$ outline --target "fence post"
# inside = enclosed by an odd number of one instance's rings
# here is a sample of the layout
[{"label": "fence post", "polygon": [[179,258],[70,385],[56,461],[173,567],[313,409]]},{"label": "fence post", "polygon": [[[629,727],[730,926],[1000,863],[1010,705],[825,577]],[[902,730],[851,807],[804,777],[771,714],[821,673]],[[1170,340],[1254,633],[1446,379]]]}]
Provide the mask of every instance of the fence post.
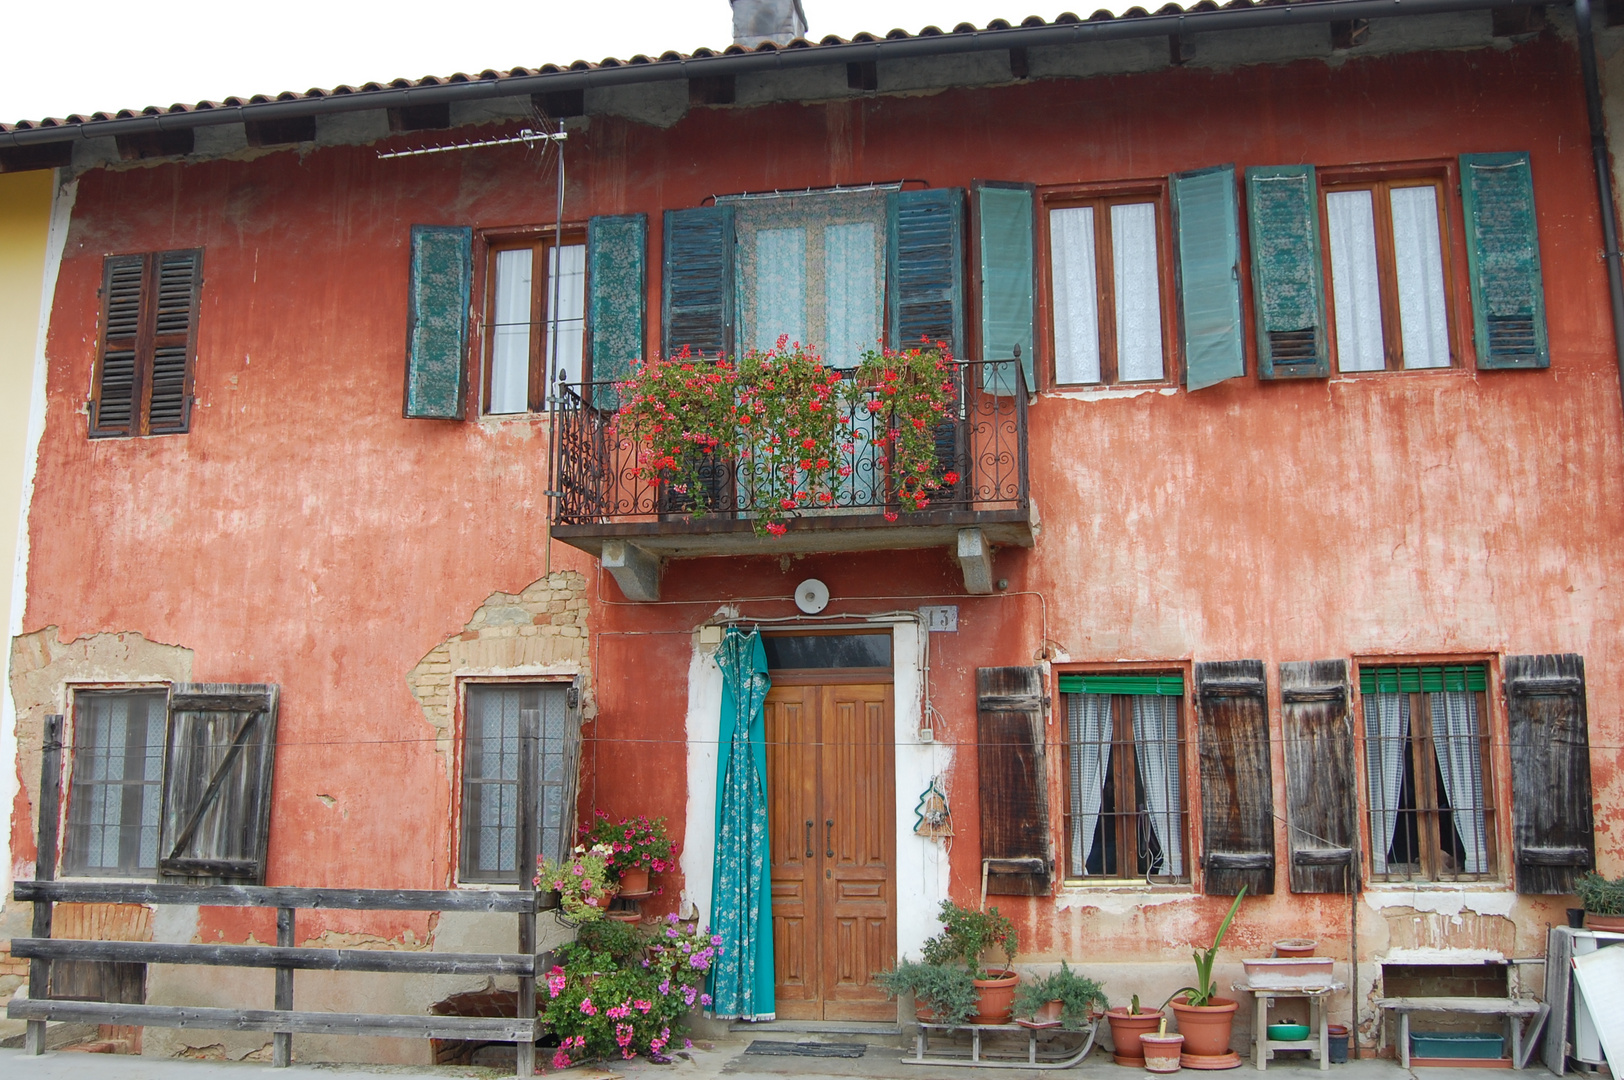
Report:
[{"label": "fence post", "polygon": [[[38,806],[39,819],[35,881],[54,881],[57,858],[61,795],[61,742],[63,718],[59,713],[45,717]],[[31,959],[28,994],[31,999],[42,1000],[49,996],[50,960]],[[49,939],[52,929],[52,901],[36,900],[33,905],[32,937]],[[46,1051],[47,1021],[28,1021],[25,1036],[26,1054],[37,1055]]]},{"label": "fence post", "polygon": [[[275,971],[275,1008],[280,1011],[291,1011],[293,1007],[293,969],[289,967],[277,967]],[[289,949],[295,945],[295,924],[296,908],[280,907],[277,916],[277,946]],[[273,1048],[272,1067],[287,1068],[291,1063],[292,1031],[278,1031],[273,1034]]]},{"label": "fence post", "polygon": [[517,856],[519,864],[519,889],[533,901],[518,917],[518,951],[532,958],[532,974],[518,978],[517,1017],[531,1022],[531,1036],[516,1044],[516,1070],[518,1076],[527,1078],[533,1075],[535,1066],[534,1023],[536,1015],[536,983],[533,966],[537,949],[534,876],[539,852],[539,784],[538,737],[541,720],[539,709],[521,709],[519,716],[519,801],[517,825]]}]

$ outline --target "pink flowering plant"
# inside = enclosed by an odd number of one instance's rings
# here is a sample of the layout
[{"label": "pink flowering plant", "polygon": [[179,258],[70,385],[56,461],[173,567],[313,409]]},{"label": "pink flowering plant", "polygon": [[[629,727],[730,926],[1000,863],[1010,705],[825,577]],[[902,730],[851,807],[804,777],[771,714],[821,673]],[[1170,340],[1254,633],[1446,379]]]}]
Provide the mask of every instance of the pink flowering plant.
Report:
[{"label": "pink flowering plant", "polygon": [[623,929],[603,933],[582,931],[582,937],[558,950],[560,962],[545,978],[540,1014],[559,1043],[551,1062],[556,1069],[592,1060],[632,1058],[640,1054],[654,1061],[666,1061],[674,1042],[683,1044],[683,1021],[690,1010],[711,1003],[701,989],[714,959],[717,939],[670,914],[652,938]]},{"label": "pink flowering plant", "polygon": [[608,848],[607,866],[610,873],[617,878],[626,870],[641,868],[656,874],[675,867],[680,846],[668,837],[665,817],[638,816],[615,821],[602,811],[595,811],[592,824],[581,828],[583,843]]},{"label": "pink flowering plant", "polygon": [[614,853],[606,844],[576,845],[569,859],[558,862],[542,859],[533,883],[540,890],[557,892],[560,896],[560,906],[565,917],[577,923],[591,922],[602,918],[618,889],[611,881],[609,862]]},{"label": "pink flowering plant", "polygon": [[[956,420],[957,389],[953,358],[946,342],[922,342],[921,346],[904,350],[884,349],[866,352],[856,371],[856,383],[867,396],[862,406],[874,416],[875,425],[872,439],[889,479],[891,494],[906,512],[924,511],[938,489],[955,487],[961,478],[950,466],[945,469],[937,454],[937,428],[945,422]],[[887,511],[886,518],[894,521],[897,515]]]}]

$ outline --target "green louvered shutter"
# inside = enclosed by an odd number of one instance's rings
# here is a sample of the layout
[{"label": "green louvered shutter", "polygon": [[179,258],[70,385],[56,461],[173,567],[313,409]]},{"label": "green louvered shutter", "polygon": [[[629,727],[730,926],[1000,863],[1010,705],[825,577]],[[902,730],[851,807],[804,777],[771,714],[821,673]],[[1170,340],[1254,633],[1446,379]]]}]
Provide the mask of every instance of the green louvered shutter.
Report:
[{"label": "green louvered shutter", "polygon": [[[1026,392],[1035,390],[1034,371],[1034,215],[1035,187],[1025,184],[978,182],[972,186],[972,208],[978,252],[980,357],[985,362],[1013,357],[1018,346]],[[988,392],[1008,396],[1017,392],[1013,365],[1002,364],[984,370],[984,385]]]},{"label": "green louvered shutter", "polygon": [[1196,390],[1245,374],[1244,343],[1240,299],[1238,225],[1234,166],[1227,165],[1173,175],[1172,189],[1178,252],[1178,292],[1188,390]]},{"label": "green louvered shutter", "polygon": [[467,322],[471,284],[471,227],[418,226],[412,227],[409,327],[404,416],[411,418],[461,419],[463,415]]},{"label": "green louvered shutter", "polygon": [[930,189],[892,192],[887,195],[888,236],[887,253],[889,339],[894,348],[917,345],[922,339],[947,341],[955,357],[964,357],[963,266],[963,232],[964,192],[960,189]]},{"label": "green louvered shutter", "polygon": [[587,224],[587,255],[589,296],[587,322],[589,339],[590,379],[599,385],[594,389],[595,404],[602,408],[617,408],[618,397],[609,382],[627,379],[635,361],[643,356],[645,276],[647,217],[642,214],[592,217]]},{"label": "green louvered shutter", "polygon": [[734,353],[735,306],[734,287],[734,207],[725,205],[665,212],[662,344],[668,355],[688,345],[693,351],[711,356]]},{"label": "green louvered shutter", "polygon": [[1523,153],[1463,155],[1460,160],[1470,282],[1474,313],[1474,339],[1479,369],[1547,368],[1550,362],[1541,268],[1529,154]]},{"label": "green louvered shutter", "polygon": [[1274,166],[1247,168],[1248,219],[1257,330],[1259,378],[1327,377],[1329,370],[1315,171],[1313,166]]}]

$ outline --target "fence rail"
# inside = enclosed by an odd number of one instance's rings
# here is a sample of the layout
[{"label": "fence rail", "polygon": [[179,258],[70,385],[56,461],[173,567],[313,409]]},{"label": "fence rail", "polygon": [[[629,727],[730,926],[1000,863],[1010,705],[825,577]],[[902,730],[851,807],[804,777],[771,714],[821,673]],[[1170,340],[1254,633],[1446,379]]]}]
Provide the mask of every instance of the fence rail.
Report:
[{"label": "fence rail", "polygon": [[[12,939],[13,956],[30,960],[29,996],[8,1003],[7,1017],[27,1021],[26,1051],[43,1053],[47,1021],[273,1032],[272,1067],[291,1064],[293,1033],[459,1039],[516,1043],[518,1075],[529,1076],[534,1072],[534,1044],[542,1029],[536,1014],[536,915],[549,901],[526,886],[516,891],[350,889],[55,881],[60,794],[62,716],[46,718],[42,760],[39,851],[35,880],[14,882],[14,899],[34,903],[32,937]],[[293,977],[296,969],[409,974],[518,976],[517,1017],[471,1017],[295,1011]],[[55,961],[196,965],[274,969],[275,1007],[267,1010],[69,1000],[50,997],[50,965]],[[295,947],[297,910],[459,911],[510,915],[518,918],[518,953],[458,953]],[[58,902],[257,907],[277,910],[276,946],[153,943],[52,938],[52,907]],[[520,787],[532,795],[520,799],[520,858],[534,863],[537,840],[534,793],[536,773],[535,732],[527,730],[520,759]]]},{"label": "fence rail", "polygon": [[[850,380],[838,400],[846,430],[857,433],[834,467],[843,474],[830,491],[810,492],[816,515],[800,518],[825,524],[830,516],[891,514],[906,524],[926,523],[933,517],[980,511],[1025,511],[1028,505],[1026,387],[1017,361],[959,362],[951,365],[956,407],[936,432],[937,457],[942,471],[957,477],[931,491],[929,509],[910,512],[902,504],[882,452],[866,435],[883,431],[890,417],[869,410],[869,397]],[[638,520],[668,522],[676,532],[756,515],[768,490],[783,494],[752,475],[753,464],[728,459],[709,463],[701,473],[705,489],[696,508],[694,496],[674,491],[643,465],[649,434],[617,414],[618,388],[613,382],[591,382],[572,385],[561,382],[555,390],[553,436],[556,485],[553,520],[555,527],[607,525]]]}]

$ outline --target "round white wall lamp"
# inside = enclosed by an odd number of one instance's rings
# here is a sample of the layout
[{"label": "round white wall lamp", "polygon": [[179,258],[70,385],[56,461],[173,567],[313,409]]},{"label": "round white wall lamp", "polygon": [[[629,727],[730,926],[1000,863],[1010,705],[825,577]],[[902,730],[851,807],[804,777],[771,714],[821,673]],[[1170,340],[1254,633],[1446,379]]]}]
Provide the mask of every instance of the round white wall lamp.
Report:
[{"label": "round white wall lamp", "polygon": [[815,614],[824,610],[829,600],[829,588],[820,580],[813,578],[801,582],[795,589],[795,603],[800,611],[807,614]]}]

